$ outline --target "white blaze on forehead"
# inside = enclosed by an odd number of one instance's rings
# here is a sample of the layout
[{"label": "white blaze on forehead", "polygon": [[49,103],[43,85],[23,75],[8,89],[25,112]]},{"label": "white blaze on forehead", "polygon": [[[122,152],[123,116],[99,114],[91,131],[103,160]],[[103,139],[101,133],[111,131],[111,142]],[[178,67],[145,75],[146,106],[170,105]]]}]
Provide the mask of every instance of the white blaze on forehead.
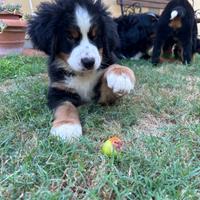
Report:
[{"label": "white blaze on forehead", "polygon": [[81,32],[83,36],[86,36],[90,29],[91,25],[91,17],[86,9],[79,6],[77,6],[76,11],[76,22],[78,26],[79,27]]},{"label": "white blaze on forehead", "polygon": [[170,20],[172,20],[178,16],[178,12],[179,11],[175,10],[171,12],[171,16]]}]

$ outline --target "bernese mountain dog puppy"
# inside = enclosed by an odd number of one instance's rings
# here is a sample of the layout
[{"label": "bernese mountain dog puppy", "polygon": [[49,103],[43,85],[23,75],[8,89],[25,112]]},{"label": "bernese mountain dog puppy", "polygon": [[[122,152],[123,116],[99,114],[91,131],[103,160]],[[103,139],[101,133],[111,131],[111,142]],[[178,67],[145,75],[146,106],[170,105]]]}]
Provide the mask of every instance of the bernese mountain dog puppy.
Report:
[{"label": "bernese mountain dog puppy", "polygon": [[141,58],[147,59],[150,58],[148,51],[152,48],[153,44],[153,40],[155,37],[156,30],[159,17],[159,16],[154,13],[150,12],[149,13],[125,15],[115,19],[115,21],[118,25],[118,32],[120,39],[120,45],[116,52],[115,52],[118,57],[121,58],[128,58],[132,59],[137,60]]},{"label": "bernese mountain dog puppy", "polygon": [[182,60],[183,64],[190,64],[192,57],[196,50],[197,34],[197,25],[194,11],[190,3],[186,0],[173,0],[169,2],[161,15],[159,19],[153,51],[152,58],[152,63],[156,65],[157,64],[159,63],[160,59],[161,49],[162,51],[163,46],[169,38],[173,38],[181,47],[183,50],[182,56]]},{"label": "bernese mountain dog puppy", "polygon": [[109,104],[114,102],[119,97],[129,93],[134,88],[135,78],[133,71],[126,67],[114,64],[113,53],[118,43],[117,27],[107,10],[100,0],[55,0],[52,2],[46,2],[41,4],[33,18],[29,21],[28,32],[33,43],[37,48],[43,51],[49,56],[48,69],[49,80],[48,99],[48,104],[54,113],[54,119],[50,133],[55,136],[58,136],[68,141],[72,141],[82,135],[82,128],[77,108],[81,104],[95,100],[99,103],[104,104]]}]

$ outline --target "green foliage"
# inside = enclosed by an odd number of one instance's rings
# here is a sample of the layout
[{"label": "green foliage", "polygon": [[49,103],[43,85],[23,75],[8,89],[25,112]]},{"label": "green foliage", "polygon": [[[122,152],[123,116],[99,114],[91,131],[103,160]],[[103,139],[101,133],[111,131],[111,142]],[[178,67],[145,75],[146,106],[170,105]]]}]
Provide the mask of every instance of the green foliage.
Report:
[{"label": "green foliage", "polygon": [[22,6],[21,5],[17,3],[9,4],[1,3],[0,1],[0,12],[7,12],[15,14],[16,13],[21,13],[21,10]]}]

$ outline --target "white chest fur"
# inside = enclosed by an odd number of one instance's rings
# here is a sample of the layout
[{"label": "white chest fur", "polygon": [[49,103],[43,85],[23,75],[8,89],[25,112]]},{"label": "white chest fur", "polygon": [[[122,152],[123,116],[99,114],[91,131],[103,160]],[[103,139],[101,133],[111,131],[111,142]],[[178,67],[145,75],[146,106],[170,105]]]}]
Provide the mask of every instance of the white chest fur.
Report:
[{"label": "white chest fur", "polygon": [[66,82],[67,87],[72,89],[76,91],[77,94],[79,94],[82,100],[87,102],[91,100],[94,96],[94,88],[99,80],[99,79],[103,73],[103,70],[99,71],[96,71],[79,75],[74,76],[70,77],[66,77],[65,84]]}]

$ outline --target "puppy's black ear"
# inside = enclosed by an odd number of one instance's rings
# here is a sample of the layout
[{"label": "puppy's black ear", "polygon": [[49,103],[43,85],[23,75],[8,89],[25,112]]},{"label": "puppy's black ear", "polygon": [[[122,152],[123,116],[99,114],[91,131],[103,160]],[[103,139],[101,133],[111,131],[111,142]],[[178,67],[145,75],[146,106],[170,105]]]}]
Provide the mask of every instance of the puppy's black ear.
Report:
[{"label": "puppy's black ear", "polygon": [[35,48],[37,48],[42,51],[44,51],[47,55],[51,54],[53,44],[54,40],[54,30],[55,26],[54,21],[54,15],[56,11],[54,9],[53,4],[45,2],[46,3],[42,3],[38,8],[38,10],[30,20],[29,19],[28,26],[28,33]]},{"label": "puppy's black ear", "polygon": [[106,65],[110,65],[116,62],[116,58],[114,54],[114,51],[119,48],[120,44],[119,43],[119,37],[117,29],[117,25],[113,20],[111,17],[107,16],[103,16],[103,61]]}]

